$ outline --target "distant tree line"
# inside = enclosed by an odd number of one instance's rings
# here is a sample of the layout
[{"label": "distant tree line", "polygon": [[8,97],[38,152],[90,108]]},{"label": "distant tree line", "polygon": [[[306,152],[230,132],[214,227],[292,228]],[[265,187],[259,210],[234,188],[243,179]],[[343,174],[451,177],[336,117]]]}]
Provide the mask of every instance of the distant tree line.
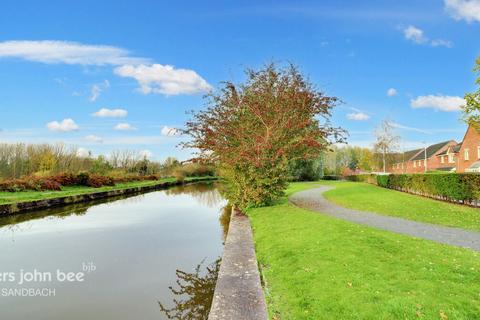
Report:
[{"label": "distant tree line", "polygon": [[214,167],[192,163],[182,163],[171,156],[162,162],[151,161],[141,153],[131,150],[115,150],[107,156],[101,155],[95,157],[91,155],[85,156],[80,155],[77,148],[63,144],[26,144],[20,143],[14,144],[0,143],[0,179],[14,179],[32,175],[39,176],[50,176],[65,173],[75,174],[85,172],[106,176],[119,177],[130,175],[137,175],[141,176],[156,175],[160,177],[173,176],[182,179],[187,176],[210,175],[214,174]]}]

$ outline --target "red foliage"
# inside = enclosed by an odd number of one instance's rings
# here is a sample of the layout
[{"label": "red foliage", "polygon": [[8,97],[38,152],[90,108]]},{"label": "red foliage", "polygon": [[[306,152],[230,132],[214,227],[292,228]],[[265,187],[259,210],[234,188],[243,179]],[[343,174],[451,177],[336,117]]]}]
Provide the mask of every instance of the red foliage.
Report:
[{"label": "red foliage", "polygon": [[49,177],[49,179],[54,181],[64,186],[69,186],[78,184],[78,180],[76,175],[69,173],[62,173],[55,176]]},{"label": "red foliage", "polygon": [[90,174],[87,180],[87,186],[88,186],[96,188],[104,186],[114,186],[115,184],[114,180],[112,178],[95,174]]},{"label": "red foliage", "polygon": [[56,181],[48,179],[41,181],[41,190],[47,190],[60,191],[61,189],[61,184]]}]

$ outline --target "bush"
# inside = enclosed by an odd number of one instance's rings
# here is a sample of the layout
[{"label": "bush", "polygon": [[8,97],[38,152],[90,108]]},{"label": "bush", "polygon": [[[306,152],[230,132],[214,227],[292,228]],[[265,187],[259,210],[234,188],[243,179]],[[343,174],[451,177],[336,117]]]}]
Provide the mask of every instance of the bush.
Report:
[{"label": "bush", "polygon": [[409,174],[387,175],[378,175],[376,178],[377,185],[386,188],[398,190],[422,195],[448,201],[465,203],[466,204],[477,205],[480,198],[480,175],[467,173],[462,174],[450,173],[448,174]]},{"label": "bush", "polygon": [[174,178],[179,182],[183,182],[184,181],[187,174],[183,168],[179,167],[180,168],[175,169],[173,173]]},{"label": "bush", "polygon": [[48,179],[41,181],[41,190],[47,190],[60,191],[61,189],[61,184],[53,180]]},{"label": "bush", "polygon": [[76,185],[78,180],[76,175],[75,175],[71,173],[62,173],[57,175],[56,175],[49,178],[49,179],[54,181],[58,183],[63,186],[67,186]]},{"label": "bush", "polygon": [[77,175],[77,184],[80,185],[92,187],[97,188],[104,186],[114,186],[115,184],[115,180],[110,177],[99,175],[97,174],[81,173]]},{"label": "bush", "polygon": [[61,190],[61,184],[50,178],[46,178],[34,176],[28,176],[21,179],[13,179],[7,180],[0,182],[0,191],[15,192],[29,190],[37,191],[52,190]]},{"label": "bush", "polygon": [[345,179],[349,181],[356,182],[364,182],[373,184],[377,184],[377,176],[374,174],[361,174],[359,175],[353,175],[345,176]]},{"label": "bush", "polygon": [[332,175],[324,175],[322,178],[322,180],[340,180],[341,178],[340,176]]}]

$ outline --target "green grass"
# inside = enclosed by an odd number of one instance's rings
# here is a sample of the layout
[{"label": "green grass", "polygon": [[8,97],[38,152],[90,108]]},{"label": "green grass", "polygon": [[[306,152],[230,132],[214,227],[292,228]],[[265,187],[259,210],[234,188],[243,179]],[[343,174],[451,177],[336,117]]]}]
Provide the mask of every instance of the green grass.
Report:
[{"label": "green grass", "polygon": [[[86,194],[98,192],[116,190],[129,188],[146,186],[158,184],[164,182],[171,182],[176,180],[173,178],[165,178],[154,181],[142,181],[126,183],[119,183],[114,186],[108,186],[96,188],[81,186],[72,186],[62,187],[62,191],[32,191],[10,192],[0,192],[0,204],[6,204],[30,201],[40,200],[68,196]],[[186,181],[195,180],[199,178],[194,177],[192,178],[185,178]]]},{"label": "green grass", "polygon": [[[274,319],[440,319],[480,319],[480,255],[476,252],[392,233],[343,221],[295,207],[284,199],[273,206],[248,210],[253,226],[257,255],[265,283],[265,289],[270,316]],[[293,184],[287,194],[314,186],[316,184]]]},{"label": "green grass", "polygon": [[321,184],[327,184],[336,188],[323,194],[327,199],[344,207],[373,212],[384,215],[400,217],[416,221],[461,228],[476,231],[480,231],[480,209],[440,201],[375,186],[370,184],[353,182],[323,182],[322,180]]}]

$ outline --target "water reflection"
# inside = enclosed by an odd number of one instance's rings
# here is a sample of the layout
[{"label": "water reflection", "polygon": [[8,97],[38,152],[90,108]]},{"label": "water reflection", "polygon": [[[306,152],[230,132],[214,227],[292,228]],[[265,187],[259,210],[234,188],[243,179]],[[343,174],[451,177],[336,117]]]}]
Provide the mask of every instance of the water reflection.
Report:
[{"label": "water reflection", "polygon": [[[210,307],[219,262],[207,265],[222,254],[222,240],[228,226],[228,210],[221,211],[226,202],[218,197],[214,184],[204,185],[197,184],[186,187],[153,192],[126,197],[120,197],[0,218],[0,272],[13,272],[37,270],[54,273],[58,270],[76,272],[80,271],[84,262],[93,262],[97,270],[90,272],[83,283],[30,283],[27,287],[40,288],[46,287],[56,289],[56,296],[47,298],[29,297],[0,297],[0,319],[17,320],[31,319],[34,314],[36,319],[62,320],[99,319],[105,320],[160,319],[204,319]],[[15,289],[22,287],[15,282],[1,285]],[[203,258],[207,263],[192,269]],[[209,194],[201,197],[195,188]],[[160,315],[158,301],[162,302],[163,311]],[[172,292],[175,298],[172,303]],[[216,207],[210,206],[218,202]]]},{"label": "water reflection", "polygon": [[170,286],[169,288],[174,297],[173,300],[173,307],[169,308],[165,306],[162,302],[158,302],[161,313],[169,319],[188,320],[207,320],[212,302],[217,278],[220,267],[220,258],[206,267],[204,272],[202,268],[204,261],[197,265],[194,272],[191,273],[176,269],[176,288]]},{"label": "water reflection", "polygon": [[174,187],[165,191],[167,195],[182,195],[186,194],[192,197],[201,204],[212,208],[217,207],[224,201],[224,199],[218,189],[220,184],[213,182],[208,183],[203,183],[200,185],[193,185],[193,184],[181,186]]},{"label": "water reflection", "polygon": [[[11,233],[13,238],[14,233],[29,229],[28,221],[42,219],[48,217],[59,219],[63,219],[67,217],[85,215],[91,207],[97,206],[103,204],[108,204],[112,209],[130,204],[141,203],[144,199],[145,195],[149,193],[140,192],[127,195],[122,195],[80,203],[56,207],[19,214],[0,217],[0,231],[7,231]],[[219,207],[224,201],[218,189],[220,185],[211,181],[206,183],[198,183],[174,187],[163,191],[166,195],[173,196],[186,195],[190,196],[201,205],[213,208]]]},{"label": "water reflection", "polygon": [[230,219],[232,210],[232,206],[229,204],[227,204],[224,208],[223,206],[222,212],[220,216],[219,221],[222,227],[223,233],[223,242],[225,243],[229,227]]}]

